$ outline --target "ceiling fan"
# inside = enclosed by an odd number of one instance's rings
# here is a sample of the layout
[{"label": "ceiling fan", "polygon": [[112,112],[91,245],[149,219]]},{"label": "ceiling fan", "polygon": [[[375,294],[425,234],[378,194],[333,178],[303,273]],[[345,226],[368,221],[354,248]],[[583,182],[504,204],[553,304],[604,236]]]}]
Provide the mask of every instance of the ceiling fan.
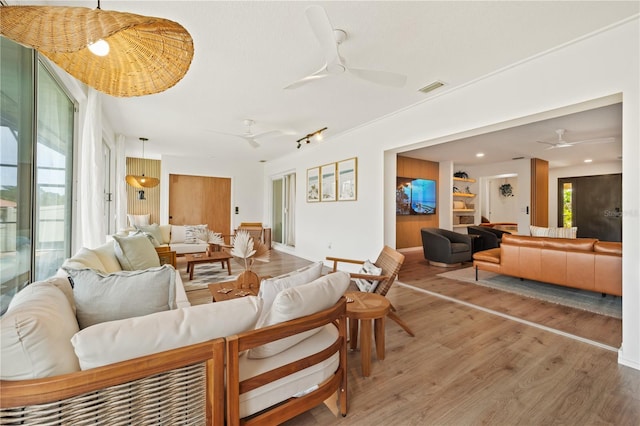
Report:
[{"label": "ceiling fan", "polygon": [[273,130],[256,134],[254,134],[251,128],[255,123],[255,121],[251,119],[246,119],[242,121],[246,128],[245,132],[241,134],[237,134],[218,131],[214,130],[210,130],[212,132],[236,137],[241,138],[248,142],[251,147],[255,148],[259,148],[260,146],[258,139],[276,135],[285,134],[285,132],[278,130]]},{"label": "ceiling fan", "polygon": [[548,149],[564,148],[571,147],[580,144],[589,144],[610,143],[615,141],[615,138],[613,137],[593,139],[569,142],[564,139],[565,129],[558,129],[555,131],[558,136],[558,140],[553,142],[541,141],[536,141],[539,143],[548,145],[550,146],[544,149],[550,150]]},{"label": "ceiling fan", "polygon": [[339,50],[339,45],[347,39],[347,33],[343,30],[333,28],[326,13],[325,9],[319,6],[310,6],[305,11],[308,22],[321,47],[324,52],[324,65],[317,71],[309,75],[286,86],[285,89],[293,89],[315,80],[325,78],[329,76],[350,74],[358,78],[380,85],[394,87],[401,87],[405,85],[407,77],[401,74],[391,72],[347,67],[344,60],[340,55]]}]

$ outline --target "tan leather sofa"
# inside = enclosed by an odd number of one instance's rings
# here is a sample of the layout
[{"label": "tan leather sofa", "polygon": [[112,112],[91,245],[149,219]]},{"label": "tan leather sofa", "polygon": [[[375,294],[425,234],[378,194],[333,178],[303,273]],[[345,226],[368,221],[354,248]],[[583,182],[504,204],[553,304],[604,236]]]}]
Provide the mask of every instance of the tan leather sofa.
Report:
[{"label": "tan leather sofa", "polygon": [[608,294],[622,296],[622,244],[617,242],[605,242],[588,238],[570,239],[526,236],[504,234],[500,247],[478,252],[473,255],[473,264],[476,269],[476,280],[478,269],[500,274]]}]

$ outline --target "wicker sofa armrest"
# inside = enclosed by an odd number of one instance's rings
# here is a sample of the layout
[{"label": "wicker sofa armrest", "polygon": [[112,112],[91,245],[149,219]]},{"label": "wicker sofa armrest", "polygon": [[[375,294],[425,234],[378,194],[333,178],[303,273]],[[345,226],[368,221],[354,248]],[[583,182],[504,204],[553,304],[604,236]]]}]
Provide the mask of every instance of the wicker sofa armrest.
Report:
[{"label": "wicker sofa armrest", "polygon": [[[150,418],[152,424],[176,424],[187,419],[196,423],[224,424],[224,338],[210,341],[92,369],[47,378],[17,381],[0,381],[0,423],[39,425],[46,419],[53,424],[73,424],[83,420],[89,422],[93,419],[97,423],[106,419],[111,423],[147,424]],[[176,389],[170,393],[166,389]]]}]

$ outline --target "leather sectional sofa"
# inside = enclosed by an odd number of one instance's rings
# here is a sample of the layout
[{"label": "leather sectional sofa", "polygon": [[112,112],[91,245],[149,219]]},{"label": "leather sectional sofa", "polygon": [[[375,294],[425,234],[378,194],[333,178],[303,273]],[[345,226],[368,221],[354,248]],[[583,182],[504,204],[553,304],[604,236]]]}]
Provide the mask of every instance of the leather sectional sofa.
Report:
[{"label": "leather sectional sofa", "polygon": [[596,239],[583,238],[573,239],[538,237],[503,234],[500,247],[478,252],[473,255],[473,264],[476,269],[476,281],[478,269],[511,276],[618,296],[622,296],[622,242],[603,242]]}]

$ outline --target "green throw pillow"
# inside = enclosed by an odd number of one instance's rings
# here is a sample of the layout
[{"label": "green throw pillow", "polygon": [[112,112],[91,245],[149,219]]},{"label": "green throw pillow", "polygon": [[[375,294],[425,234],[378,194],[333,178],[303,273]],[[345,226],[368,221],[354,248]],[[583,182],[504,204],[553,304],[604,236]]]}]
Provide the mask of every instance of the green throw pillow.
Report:
[{"label": "green throw pillow", "polygon": [[127,237],[113,235],[114,243],[114,252],[123,270],[130,271],[147,269],[160,266],[159,257],[151,241],[143,234],[135,234]]}]

